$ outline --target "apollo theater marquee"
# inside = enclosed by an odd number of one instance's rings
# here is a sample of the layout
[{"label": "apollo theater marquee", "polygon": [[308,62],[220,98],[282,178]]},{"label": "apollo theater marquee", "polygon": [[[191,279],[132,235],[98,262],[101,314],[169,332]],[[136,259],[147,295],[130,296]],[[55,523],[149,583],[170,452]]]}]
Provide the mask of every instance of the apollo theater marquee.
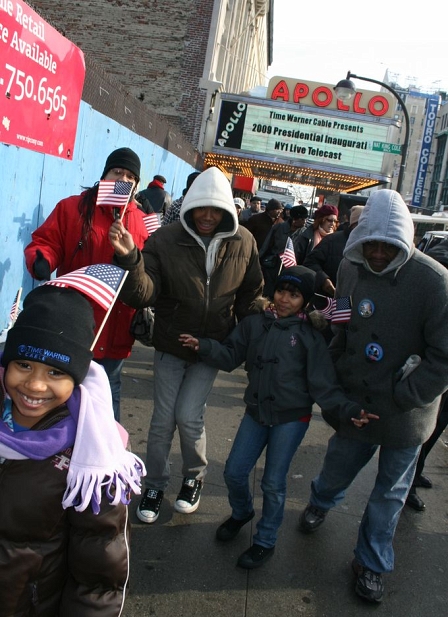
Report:
[{"label": "apollo theater marquee", "polygon": [[395,100],[388,93],[359,90],[349,104],[338,101],[332,85],[275,76],[269,83],[266,99],[246,95],[218,94],[213,114],[207,126],[204,150],[206,166],[216,166],[229,174],[309,185],[328,191],[349,192],[390,182],[391,154],[400,154],[400,147],[393,140],[399,122],[394,118]]}]

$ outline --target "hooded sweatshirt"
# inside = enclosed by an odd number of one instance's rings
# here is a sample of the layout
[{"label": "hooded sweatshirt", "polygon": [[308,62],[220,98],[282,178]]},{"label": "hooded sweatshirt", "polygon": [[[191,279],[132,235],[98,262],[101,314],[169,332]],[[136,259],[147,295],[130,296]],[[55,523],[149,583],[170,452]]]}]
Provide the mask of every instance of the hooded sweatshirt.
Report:
[{"label": "hooded sweatshirt", "polygon": [[[332,326],[336,335],[329,346],[339,379],[348,397],[362,405],[364,409],[379,416],[379,420],[373,420],[361,430],[348,423],[339,423],[325,412],[324,417],[346,437],[387,446],[404,448],[421,444],[430,436],[434,428],[441,395],[448,387],[448,274],[446,269],[435,261],[414,248],[412,219],[406,205],[398,193],[390,190],[380,190],[369,197],[357,227],[350,234],[338,274],[335,298],[351,298],[351,315],[348,322]],[[369,241],[387,242],[399,248],[397,256],[381,273],[372,271],[362,253],[362,245]],[[402,380],[401,369],[411,355],[418,355],[422,360],[415,370]]]},{"label": "hooded sweatshirt", "polygon": [[[211,167],[202,173],[193,184],[184,199],[180,210],[180,221],[186,230],[206,252],[206,266],[207,274],[211,274],[215,265],[217,252],[223,238],[230,237],[236,233],[239,224],[230,184],[224,174],[217,167]],[[222,219],[209,243],[207,248],[204,239],[199,236],[192,219],[192,209],[210,207],[222,209],[224,214]]]},{"label": "hooded sweatshirt", "polygon": [[[250,232],[239,226],[230,184],[225,175],[216,168],[209,168],[197,177],[183,200],[179,221],[159,228],[147,241],[141,254],[136,249],[126,257],[115,257],[115,262],[130,271],[119,297],[126,303],[137,308],[144,306],[155,306],[153,344],[158,351],[167,352],[192,362],[197,362],[197,354],[181,345],[178,340],[180,334],[187,332],[195,336],[207,337],[222,341],[234,327],[235,321],[260,310],[254,300],[261,295],[262,277],[254,238]],[[193,223],[192,209],[210,207],[223,209],[223,217],[212,237],[202,238]]]},{"label": "hooded sweatshirt", "polygon": [[373,272],[368,263],[363,256],[362,245],[368,241],[376,241],[389,243],[399,248],[399,252],[394,260],[381,272],[373,274],[383,276],[398,269],[408,261],[414,250],[414,227],[410,212],[399,194],[392,190],[380,190],[372,195],[368,200],[364,209],[358,221],[358,226],[351,232],[345,247],[344,254],[352,263],[363,264],[366,269]]}]

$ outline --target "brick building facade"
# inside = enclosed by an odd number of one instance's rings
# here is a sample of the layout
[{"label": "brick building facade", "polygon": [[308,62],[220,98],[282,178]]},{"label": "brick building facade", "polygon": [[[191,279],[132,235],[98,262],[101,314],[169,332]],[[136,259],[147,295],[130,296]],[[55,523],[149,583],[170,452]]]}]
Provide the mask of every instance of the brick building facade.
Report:
[{"label": "brick building facade", "polygon": [[208,114],[217,88],[231,92],[240,92],[265,83],[265,74],[272,57],[272,28],[273,0],[127,0],[83,0],[68,3],[64,0],[30,0],[29,4],[47,21],[79,47],[107,72],[116,78],[128,92],[181,130],[186,139],[200,150]]}]

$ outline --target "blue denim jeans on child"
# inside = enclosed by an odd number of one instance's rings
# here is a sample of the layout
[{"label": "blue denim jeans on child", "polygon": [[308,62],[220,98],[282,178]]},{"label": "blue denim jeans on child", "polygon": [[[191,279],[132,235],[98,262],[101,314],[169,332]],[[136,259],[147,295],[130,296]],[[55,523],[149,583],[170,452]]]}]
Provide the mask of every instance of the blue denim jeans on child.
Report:
[{"label": "blue denim jeans on child", "polygon": [[358,562],[365,567],[379,573],[392,571],[394,566],[394,553],[392,543],[398,521],[413,479],[417,459],[421,446],[414,446],[402,449],[380,446],[351,439],[343,439],[336,433],[330,438],[322,470],[312,482],[310,503],[323,510],[328,510],[338,504],[345,496],[345,491],[359,472],[371,459],[379,448],[378,473],[360,525],[355,555]]},{"label": "blue denim jeans on child", "polygon": [[245,518],[253,511],[253,499],[249,486],[249,476],[257,461],[266,447],[265,465],[261,483],[263,497],[262,516],[257,525],[257,531],[252,542],[267,548],[275,546],[278,531],[283,519],[286,495],[286,480],[291,461],[308,428],[309,423],[297,421],[271,426],[261,425],[245,413],[236,435],[234,443],[225,466],[224,476],[229,492],[229,502],[232,508],[232,517],[241,520]]}]

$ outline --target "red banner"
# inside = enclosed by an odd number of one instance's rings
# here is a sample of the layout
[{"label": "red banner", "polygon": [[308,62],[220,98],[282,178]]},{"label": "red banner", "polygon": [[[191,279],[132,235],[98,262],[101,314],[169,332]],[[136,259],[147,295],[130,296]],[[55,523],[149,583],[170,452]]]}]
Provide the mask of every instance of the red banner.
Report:
[{"label": "red banner", "polygon": [[22,0],[0,0],[0,138],[1,142],[72,160],[80,104],[85,74],[85,65],[83,52],[46,22]]}]

